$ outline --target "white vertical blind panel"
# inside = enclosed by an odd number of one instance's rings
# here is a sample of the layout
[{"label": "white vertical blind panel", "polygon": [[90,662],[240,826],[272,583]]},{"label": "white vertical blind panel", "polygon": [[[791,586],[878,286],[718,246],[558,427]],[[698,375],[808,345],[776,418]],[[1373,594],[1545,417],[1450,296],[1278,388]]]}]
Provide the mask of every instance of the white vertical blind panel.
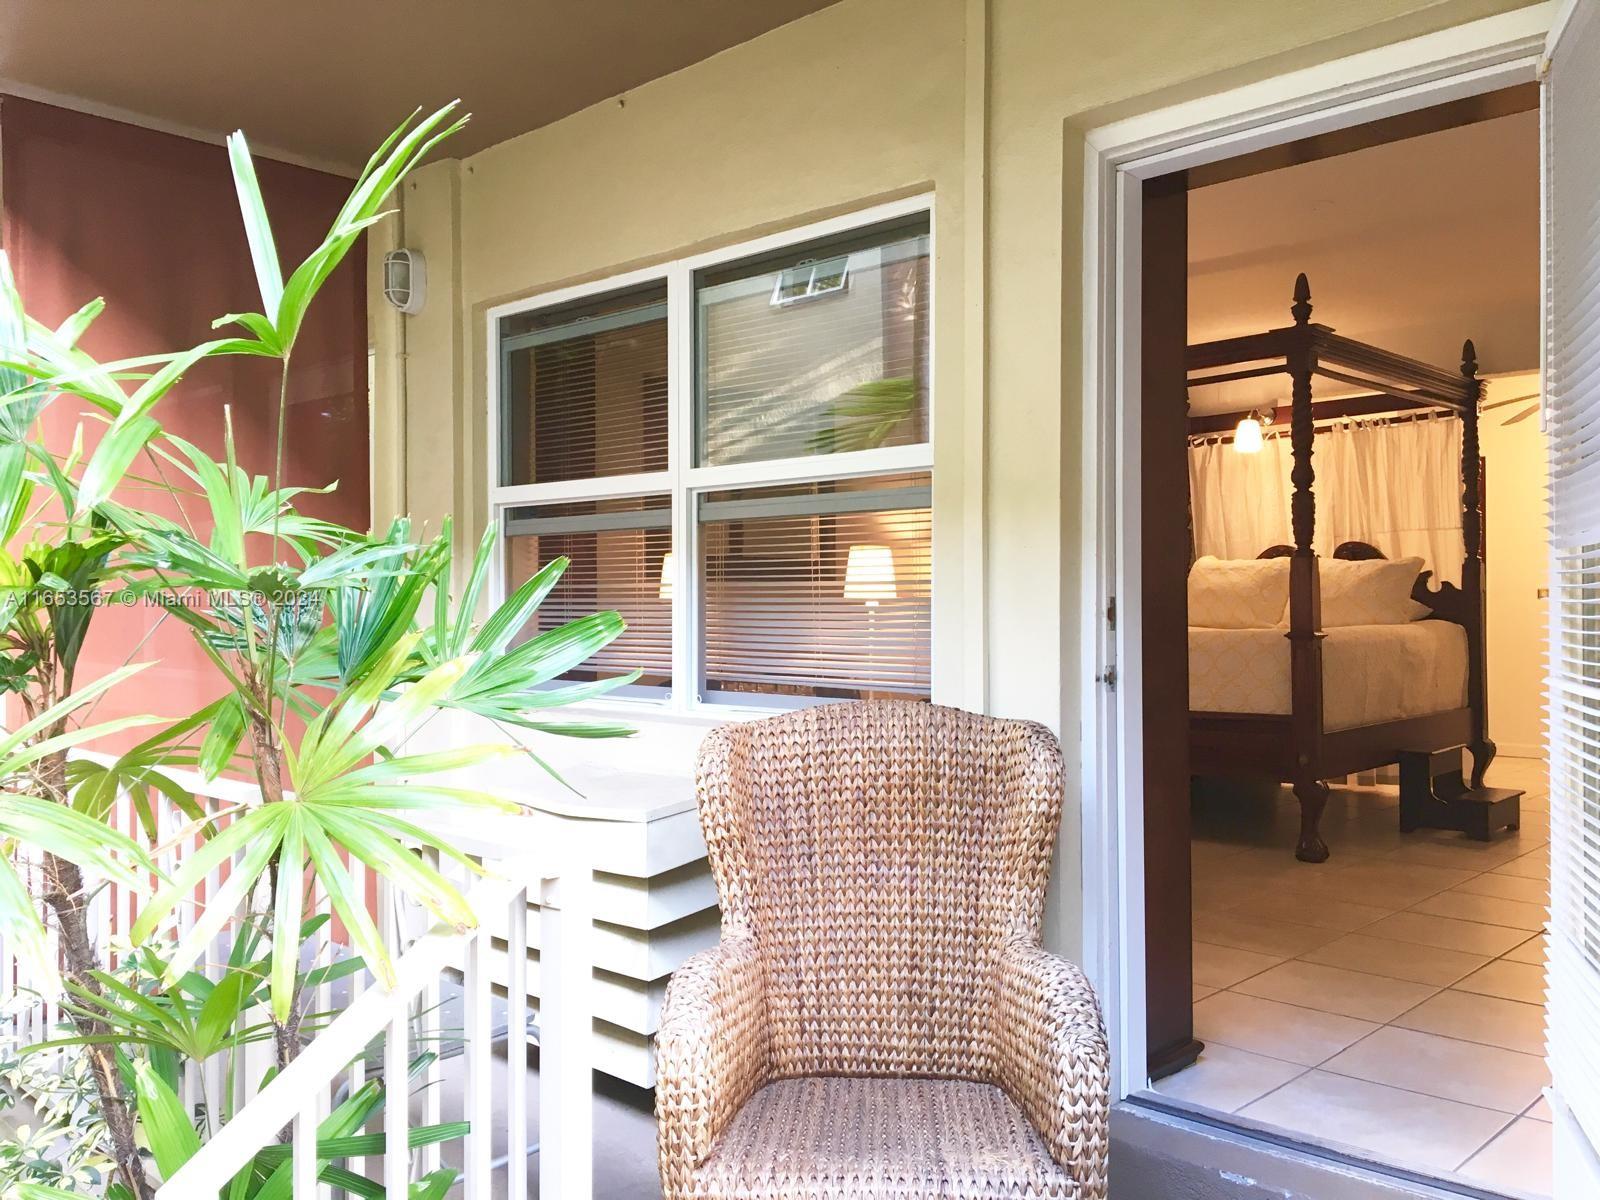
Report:
[{"label": "white vertical blind panel", "polygon": [[1549,1027],[1553,1083],[1592,1142],[1600,1145],[1600,138],[1600,3],[1582,0],[1558,38],[1546,82],[1547,362],[1552,584],[1549,702],[1552,829],[1552,884]]}]

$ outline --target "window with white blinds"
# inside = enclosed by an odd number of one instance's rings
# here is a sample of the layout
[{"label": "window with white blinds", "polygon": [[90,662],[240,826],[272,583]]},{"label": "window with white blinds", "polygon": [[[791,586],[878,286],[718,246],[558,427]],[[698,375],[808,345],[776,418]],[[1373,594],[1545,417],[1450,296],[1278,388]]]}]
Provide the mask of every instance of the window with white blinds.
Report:
[{"label": "window with white blinds", "polygon": [[926,216],[910,223],[795,248],[732,267],[699,272],[696,291],[697,353],[697,451],[700,465],[739,463],[926,441],[929,240]]},{"label": "window with white blinds", "polygon": [[628,625],[623,634],[565,678],[585,681],[642,670],[635,687],[660,692],[671,685],[671,510],[668,496],[651,496],[511,508],[504,519],[507,592],[519,586],[550,561],[563,556],[571,561],[518,641],[595,612],[616,610]]},{"label": "window with white blinds", "polygon": [[742,699],[791,696],[857,699],[879,696],[926,697],[930,686],[931,562],[931,502],[927,475],[915,475],[710,492],[699,498],[705,679],[709,695],[720,698],[736,694]]},{"label": "window with white blinds", "polygon": [[643,672],[629,692],[684,711],[705,703],[771,707],[867,696],[928,697],[932,690],[931,225],[925,202],[894,203],[860,215],[500,308],[490,312],[493,395],[491,511],[500,525],[505,593],[559,555],[571,564],[524,637],[588,613],[615,609],[628,630],[572,679]]},{"label": "window with white blinds", "polygon": [[1600,1145],[1600,939],[1600,240],[1600,140],[1600,5],[1576,4],[1553,46],[1546,84],[1547,410],[1550,462],[1550,528],[1552,551],[1549,704],[1552,870],[1549,1001],[1551,1063],[1555,1087],[1594,1145]]},{"label": "window with white blinds", "polygon": [[500,483],[510,485],[567,481],[662,470],[667,466],[667,327],[665,286],[659,284],[504,320],[500,332],[502,396]]}]

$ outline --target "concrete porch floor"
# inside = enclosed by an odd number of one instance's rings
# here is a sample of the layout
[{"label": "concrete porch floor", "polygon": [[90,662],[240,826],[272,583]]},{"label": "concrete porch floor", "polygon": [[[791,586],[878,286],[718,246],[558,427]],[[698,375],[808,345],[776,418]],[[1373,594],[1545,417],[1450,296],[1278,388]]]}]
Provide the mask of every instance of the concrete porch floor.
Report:
[{"label": "concrete porch floor", "polygon": [[[1416,1183],[1384,1178],[1378,1172],[1327,1162],[1304,1150],[1264,1145],[1232,1131],[1200,1127],[1181,1119],[1119,1105],[1113,1115],[1110,1200],[1155,1200],[1156,1196],[1195,1200],[1407,1200],[1443,1200],[1457,1193]],[[595,1194],[596,1200],[660,1200],[652,1093],[597,1074],[595,1078]],[[446,1063],[444,1100],[446,1119],[460,1111],[459,1072],[450,1069],[459,1059]],[[536,1055],[531,1055],[526,1077],[530,1092],[529,1133],[534,1138],[538,1131]],[[530,1196],[538,1196],[538,1157],[533,1156],[526,1165]],[[501,1200],[507,1195],[507,1173],[503,1169],[495,1174],[493,1198]],[[496,1056],[495,1087],[506,1085],[506,1059]],[[496,1129],[492,1153],[504,1154],[505,1129]],[[459,1162],[460,1144],[446,1147],[445,1162]]]},{"label": "concrete porch floor", "polygon": [[[656,1129],[652,1093],[598,1073],[594,1075],[594,1196],[599,1200],[660,1200],[661,1193],[656,1155]],[[462,1109],[463,1058],[446,1059],[443,1065],[442,1100],[444,1120],[458,1119]],[[528,1091],[528,1135],[530,1144],[539,1138],[537,1051],[531,1051],[523,1073]],[[494,1056],[493,1095],[505,1097],[508,1084],[508,1065],[502,1052]],[[529,1197],[539,1196],[539,1156],[535,1153],[525,1162]],[[506,1154],[507,1128],[502,1122],[493,1132],[490,1154],[496,1159]],[[501,1200],[508,1195],[508,1169],[502,1168],[494,1173],[493,1200]],[[459,1165],[463,1147],[459,1141],[444,1145],[442,1158],[447,1165]],[[413,1119],[421,1119],[419,1106]]]}]

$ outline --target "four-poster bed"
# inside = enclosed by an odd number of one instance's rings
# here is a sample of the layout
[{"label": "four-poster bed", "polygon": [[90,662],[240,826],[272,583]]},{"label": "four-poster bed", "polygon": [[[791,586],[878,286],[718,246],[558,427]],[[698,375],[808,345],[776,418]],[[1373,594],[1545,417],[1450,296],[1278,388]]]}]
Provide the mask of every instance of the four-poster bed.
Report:
[{"label": "four-poster bed", "polygon": [[[1319,828],[1329,792],[1326,780],[1392,764],[1415,752],[1431,755],[1465,745],[1472,753],[1471,787],[1477,790],[1496,751],[1487,731],[1484,586],[1478,412],[1481,392],[1473,343],[1466,341],[1458,373],[1339,336],[1329,327],[1311,323],[1310,287],[1303,273],[1296,279],[1289,327],[1189,346],[1186,359],[1189,387],[1285,374],[1290,378],[1291,518],[1293,545],[1267,548],[1260,557],[1288,557],[1287,629],[1199,631],[1287,637],[1287,700],[1270,711],[1203,711],[1190,706],[1190,770],[1196,774],[1265,774],[1291,785],[1302,809],[1296,856],[1304,862],[1324,862],[1329,852]],[[1426,618],[1459,627],[1402,633],[1395,627],[1373,626],[1366,633],[1323,629],[1322,567],[1313,547],[1316,520],[1313,381],[1319,377],[1364,394],[1336,401],[1341,415],[1432,408],[1459,415],[1462,425],[1460,472],[1464,553],[1460,585],[1430,586],[1430,571],[1417,575],[1410,597],[1427,608]],[[1458,673],[1420,701],[1330,722],[1326,705],[1330,670],[1349,672],[1383,661],[1384,647],[1429,640],[1440,643],[1436,654]],[[1385,557],[1377,547],[1348,541],[1334,553],[1339,560],[1366,561]],[[1407,680],[1393,676],[1366,687],[1398,692]],[[1389,639],[1375,648],[1350,648],[1362,637]],[[1336,633],[1331,663],[1326,643]]]}]

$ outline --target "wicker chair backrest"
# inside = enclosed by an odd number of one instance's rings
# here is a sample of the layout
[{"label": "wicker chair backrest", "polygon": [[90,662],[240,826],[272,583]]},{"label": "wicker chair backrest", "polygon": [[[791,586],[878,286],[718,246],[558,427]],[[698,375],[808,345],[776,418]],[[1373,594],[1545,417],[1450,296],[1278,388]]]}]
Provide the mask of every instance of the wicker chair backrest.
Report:
[{"label": "wicker chair backrest", "polygon": [[1061,755],[1056,737],[1040,725],[914,702],[874,701],[821,706],[717,730],[703,744],[697,771],[700,815],[722,905],[724,934],[753,936],[762,962],[775,1076],[836,1074],[989,1078],[993,1067],[995,959],[1009,939],[1036,944],[1062,800]]}]

